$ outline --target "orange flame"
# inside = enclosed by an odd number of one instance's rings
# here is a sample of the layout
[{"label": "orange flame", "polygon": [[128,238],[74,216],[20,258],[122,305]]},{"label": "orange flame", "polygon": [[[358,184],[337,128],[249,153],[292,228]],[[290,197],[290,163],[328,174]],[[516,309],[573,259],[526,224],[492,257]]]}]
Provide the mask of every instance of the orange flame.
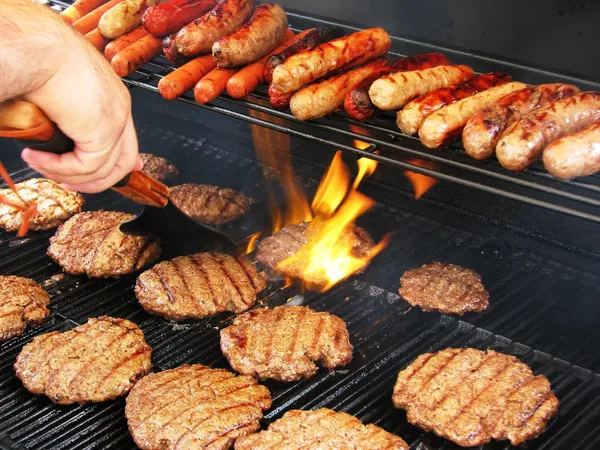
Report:
[{"label": "orange flame", "polygon": [[357,176],[353,184],[353,189],[356,189],[364,177],[368,177],[373,174],[377,167],[378,163],[377,161],[368,158],[362,157],[357,162],[359,169]]},{"label": "orange flame", "polygon": [[256,247],[257,242],[260,237],[262,233],[260,232],[256,232],[251,235],[249,240],[244,254],[248,254],[254,251]]},{"label": "orange flame", "polygon": [[[440,181],[435,178],[408,170],[407,169],[404,173],[411,183],[413,187],[415,195],[415,199],[419,199],[430,189]],[[410,163],[422,167],[430,169],[437,169],[438,167],[434,162],[418,159],[407,161]]]},{"label": "orange flame", "polygon": [[31,218],[37,214],[37,205],[33,202],[27,202],[21,197],[10,175],[2,163],[0,161],[0,175],[14,193],[17,199],[20,203],[16,203],[0,195],[0,204],[4,204],[22,212],[21,217],[21,223],[17,233],[17,237],[24,237],[28,231]]}]

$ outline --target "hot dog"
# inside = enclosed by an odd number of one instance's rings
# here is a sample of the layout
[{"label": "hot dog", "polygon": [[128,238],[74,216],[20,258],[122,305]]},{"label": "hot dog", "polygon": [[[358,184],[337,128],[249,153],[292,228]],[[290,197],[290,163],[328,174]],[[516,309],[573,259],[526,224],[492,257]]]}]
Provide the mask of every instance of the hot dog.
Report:
[{"label": "hot dog", "polygon": [[222,0],[215,8],[205,15],[182,28],[177,34],[175,40],[178,52],[186,56],[191,57],[204,53],[210,52],[214,43],[220,38],[230,34],[249,19],[254,4],[254,0]]},{"label": "hot dog", "polygon": [[377,109],[370,100],[368,92],[370,87],[374,81],[382,76],[398,72],[420,70],[435,67],[441,65],[450,65],[450,62],[446,56],[440,53],[429,53],[413,56],[400,58],[391,62],[381,70],[380,76],[369,77],[362,82],[346,95],[344,102],[344,108],[347,114],[357,120],[363,121],[371,117],[375,114]]},{"label": "hot dog", "polygon": [[162,42],[163,52],[167,60],[176,65],[180,65],[184,64],[188,62],[194,58],[187,57],[183,55],[178,51],[176,43],[176,32],[164,38]]},{"label": "hot dog", "polygon": [[271,55],[265,63],[264,72],[264,80],[270,85],[272,81],[272,74],[274,69],[290,57],[304,50],[309,50],[331,39],[331,29],[320,27],[312,30],[302,38],[298,38],[294,43],[278,53]]},{"label": "hot dog", "polygon": [[236,73],[235,69],[223,69],[215,68],[202,78],[196,85],[194,89],[194,96],[197,101],[202,104],[207,103],[215,99],[223,92],[230,77]]},{"label": "hot dog", "polygon": [[159,81],[158,86],[159,91],[163,98],[170,100],[174,99],[182,94],[189,89],[195,86],[198,81],[216,67],[216,65],[211,55],[203,55],[192,60],[167,75]]},{"label": "hot dog", "polygon": [[274,70],[272,83],[277,90],[284,94],[294,92],[303,86],[332,72],[357,66],[382,55],[387,52],[391,44],[390,36],[382,28],[373,28],[354,33],[350,35],[322,44],[315,48],[292,56]]},{"label": "hot dog", "polygon": [[369,96],[374,105],[383,110],[396,110],[401,108],[407,103],[436,89],[446,87],[463,82],[471,78],[474,74],[472,69],[463,65],[456,66],[438,66],[433,68],[408,72],[402,72],[389,75],[374,81],[369,90]]},{"label": "hot dog", "polygon": [[216,6],[216,0],[171,0],[171,1],[148,8],[144,13],[142,17],[142,23],[145,29],[151,34],[157,37],[165,37],[180,30],[180,29]]},{"label": "hot dog", "polygon": [[423,144],[430,148],[437,148],[454,140],[461,132],[467,122],[472,115],[484,109],[505,95],[515,91],[526,87],[525,84],[518,82],[510,82],[484,91],[445,107],[444,107],[428,116],[423,122],[419,130],[419,136]]},{"label": "hot dog", "polygon": [[294,93],[290,101],[290,108],[293,115],[300,120],[307,120],[322,117],[340,108],[343,104],[346,93],[367,77],[380,70],[388,61],[386,58],[381,58],[354,69],[312,85],[303,88]]},{"label": "hot dog", "polygon": [[141,25],[142,21],[142,15],[148,7],[158,4],[159,0],[124,0],[104,13],[98,23],[98,28],[104,37],[108,39],[115,39]]},{"label": "hot dog", "polygon": [[496,156],[504,168],[511,170],[523,170],[534,160],[541,155],[544,148],[552,142],[566,135],[577,132],[590,125],[600,121],[600,92],[585,92],[550,104],[544,107],[522,116],[509,127],[501,137],[496,147]]},{"label": "hot dog", "polygon": [[123,77],[130,74],[152,59],[152,58],[160,53],[162,47],[161,40],[151,35],[148,35],[130,45],[113,57],[111,64],[113,68],[118,75]]},{"label": "hot dog", "polygon": [[412,135],[417,132],[425,118],[434,112],[446,106],[485,90],[508,82],[512,80],[510,76],[504,73],[497,72],[476,76],[465,82],[451,87],[437,89],[429,93],[406,104],[402,110],[397,113],[397,126],[406,134]]},{"label": "hot dog", "polygon": [[106,47],[104,51],[105,57],[110,62],[115,55],[143,37],[148,35],[148,33],[143,27],[139,27],[109,43]]},{"label": "hot dog", "polygon": [[281,7],[273,3],[262,3],[255,8],[249,21],[231,34],[220,38],[212,47],[212,54],[219,68],[229,68],[241,66],[256,61],[275,48],[280,42],[286,31],[288,24],[287,16]]},{"label": "hot dog", "polygon": [[98,27],[101,18],[103,14],[124,0],[111,0],[99,7],[91,11],[87,14],[74,22],[72,25],[76,30],[85,35],[86,34]]},{"label": "hot dog", "polygon": [[562,179],[567,179],[590,175],[600,171],[600,123],[596,123],[587,127],[582,130],[566,136],[555,141],[543,150],[543,160],[546,170],[552,175]]},{"label": "hot dog", "polygon": [[66,9],[60,13],[60,17],[66,22],[70,24],[74,22],[102,5],[108,1],[106,0],[77,0]]},{"label": "hot dog", "polygon": [[97,49],[101,52],[103,51],[110,41],[102,36],[99,30],[96,28],[90,32],[85,35],[86,39]]},{"label": "hot dog", "polygon": [[505,130],[509,126],[522,115],[545,106],[554,101],[570,97],[581,92],[576,86],[556,83],[540,85],[536,87],[530,87],[510,94],[502,98],[489,107],[471,117],[464,128],[462,138],[466,152],[475,159],[482,160],[492,155],[500,137]]}]

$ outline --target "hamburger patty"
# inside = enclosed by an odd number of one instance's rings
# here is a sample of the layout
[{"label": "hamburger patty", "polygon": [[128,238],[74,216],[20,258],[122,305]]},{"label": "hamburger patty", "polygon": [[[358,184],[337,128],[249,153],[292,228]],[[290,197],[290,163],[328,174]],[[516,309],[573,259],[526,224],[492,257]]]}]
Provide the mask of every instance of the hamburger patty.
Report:
[{"label": "hamburger patty", "polygon": [[[54,228],[68,219],[75,214],[81,211],[84,200],[80,193],[65,190],[58,184],[53,181],[42,178],[34,178],[16,184],[15,186],[20,196],[24,201],[36,203],[37,213],[31,217],[29,226],[31,230],[42,230]],[[17,209],[4,204],[0,204],[0,226],[8,231],[17,231],[22,221],[22,213]],[[23,204],[18,196],[10,189],[0,189],[0,196],[15,204]]]},{"label": "hamburger patty", "polygon": [[[322,225],[316,222],[303,222],[285,227],[276,233],[262,241],[258,247],[257,260],[274,270],[280,263],[292,256],[298,254],[305,245],[322,229]],[[355,257],[363,257],[367,256],[375,244],[367,232],[358,226],[351,229],[346,229],[339,238],[350,241]],[[277,270],[285,275],[296,278],[301,278],[310,283],[322,286],[329,281],[323,276],[315,274],[308,276],[305,272],[309,261],[305,258],[299,258],[292,264]]]},{"label": "hamburger patty", "polygon": [[338,317],[325,312],[316,312],[307,307],[297,306],[280,306],[273,309],[255,309],[236,318],[232,325],[221,331],[221,348],[233,369],[239,373],[263,379],[274,379],[282,381],[295,381],[312,377],[318,369],[315,362],[319,361],[329,369],[348,364],[352,359],[353,347],[350,342],[345,322]]},{"label": "hamburger patty", "polygon": [[179,169],[166,159],[149,153],[139,153],[143,163],[143,172],[160,181],[165,181],[169,179],[174,178],[179,174]]},{"label": "hamburger patty", "polygon": [[170,192],[170,201],[180,210],[188,216],[200,222],[210,224],[222,224],[236,220],[248,212],[251,200],[242,194],[230,189],[210,185],[190,184],[184,184],[182,185],[173,187]]},{"label": "hamburger patty", "polygon": [[258,295],[266,286],[266,276],[256,271],[255,267],[241,258],[237,259],[227,254],[215,253],[199,253],[193,255],[178,257],[172,260],[162,262],[138,276],[135,288],[135,294],[140,303],[146,311],[176,320],[190,318],[201,318],[225,311],[240,313],[248,309],[255,304]]},{"label": "hamburger patty", "polygon": [[105,211],[81,212],[60,226],[56,233],[50,240],[50,245],[47,253],[54,260],[67,272],[76,275],[85,274],[92,278],[116,277],[139,270],[155,261],[160,254],[161,249],[158,243],[146,237],[123,234],[119,229],[120,224],[133,218],[133,215],[120,212]]},{"label": "hamburger patty", "polygon": [[489,443],[491,439],[508,440],[515,446],[535,437],[544,430],[548,421],[558,411],[559,401],[551,390],[550,382],[542,375],[534,376],[530,368],[514,357],[493,351],[482,351],[474,349],[455,349],[449,348],[433,354],[428,353],[420,356],[404,370],[399,373],[393,392],[393,401],[395,406],[406,410],[409,422],[465,447],[471,447]]},{"label": "hamburger patty", "polygon": [[100,402],[116,398],[129,392],[136,381],[148,373],[151,368],[151,349],[145,342],[143,332],[133,323],[124,319],[102,316],[97,318],[90,318],[87,323],[66,332],[50,332],[36,337],[24,347],[17,357],[14,369],[26,388],[32,393],[47,395],[54,403],[61,404]]},{"label": "hamburger patty", "polygon": [[235,450],[268,450],[282,449],[289,450],[312,449],[343,450],[408,450],[408,446],[405,441],[377,426],[370,424],[365,426],[358,419],[351,415],[324,408],[314,411],[293,410],[284,414],[282,418],[272,423],[267,430],[239,439],[235,445]]},{"label": "hamburger patty", "polygon": [[403,274],[400,280],[401,285],[399,292],[404,299],[413,306],[418,306],[425,311],[438,311],[444,313],[450,313],[462,315],[466,312],[480,312],[486,310],[489,306],[489,295],[483,286],[479,275],[473,271],[455,265],[436,262],[431,264],[427,264],[417,269],[410,270]]},{"label": "hamburger patty", "polygon": [[40,324],[49,316],[50,312],[47,307],[50,301],[49,295],[43,288],[31,279],[13,276],[0,276],[0,341],[21,335],[24,331],[27,325],[34,327]]},{"label": "hamburger patty", "polygon": [[129,429],[138,447],[144,450],[199,449],[223,450],[231,448],[237,438],[257,431],[264,411],[271,406],[271,398],[269,390],[250,377],[238,376],[224,369],[215,369],[201,365],[187,365],[149,375],[138,382],[127,398],[125,412]]}]

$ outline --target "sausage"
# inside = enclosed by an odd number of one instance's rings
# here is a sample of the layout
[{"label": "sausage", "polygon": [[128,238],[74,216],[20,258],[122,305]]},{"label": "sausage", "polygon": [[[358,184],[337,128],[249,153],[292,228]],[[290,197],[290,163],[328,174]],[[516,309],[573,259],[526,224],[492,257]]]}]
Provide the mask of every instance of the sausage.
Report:
[{"label": "sausage", "polygon": [[108,39],[115,39],[128,32],[134,29],[142,24],[142,15],[148,7],[158,4],[159,0],[123,0],[123,1],[104,13],[101,18],[98,24],[98,28],[104,37]]},{"label": "sausage", "polygon": [[139,27],[109,43],[106,47],[104,51],[105,57],[110,62],[115,55],[143,37],[148,35],[148,33],[143,27]]},{"label": "sausage", "polygon": [[600,121],[600,92],[586,92],[565,99],[554,102],[544,107],[524,115],[507,128],[496,146],[496,156],[504,168],[511,170],[524,170],[535,159],[541,155],[544,148],[552,142],[566,135],[577,132],[590,125]]},{"label": "sausage", "polygon": [[251,13],[254,6],[254,0],[222,0],[208,13],[182,28],[177,34],[175,40],[178,52],[186,56],[191,57],[210,52],[214,43],[223,36],[229,35],[247,21]]},{"label": "sausage", "polygon": [[284,11],[280,6],[273,3],[262,3],[255,8],[249,21],[231,34],[220,38],[212,47],[212,54],[219,68],[230,68],[245,65],[258,60],[272,50],[279,44],[287,29],[288,23],[287,17]]},{"label": "sausage", "polygon": [[60,17],[67,23],[71,24],[82,17],[101,6],[108,1],[106,0],[77,0],[66,9],[60,13]]},{"label": "sausage", "polygon": [[151,60],[155,56],[159,54],[161,50],[161,40],[151,35],[148,35],[130,45],[113,57],[111,61],[111,65],[117,74],[123,77],[130,74]]},{"label": "sausage", "polygon": [[216,6],[216,0],[171,0],[171,1],[148,8],[144,13],[142,17],[142,23],[145,29],[151,34],[157,37],[165,37],[180,30],[180,29]]},{"label": "sausage", "polygon": [[349,116],[357,120],[363,121],[371,117],[375,114],[377,109],[370,100],[368,92],[370,87],[375,80],[383,76],[398,72],[420,70],[439,66],[440,65],[449,65],[451,64],[447,57],[440,53],[429,53],[400,58],[390,62],[381,72],[378,76],[369,77],[362,82],[346,95],[344,102],[344,109]]},{"label": "sausage", "polygon": [[168,74],[159,81],[158,86],[159,92],[163,98],[170,100],[174,99],[196,85],[199,80],[216,67],[216,65],[211,55],[204,55],[194,59]]},{"label": "sausage", "polygon": [[369,96],[374,105],[383,110],[395,110],[399,109],[409,102],[436,89],[446,87],[463,82],[473,77],[474,71],[470,68],[463,65],[451,66],[446,65],[422,70],[396,73],[380,78],[374,82],[369,89]]},{"label": "sausage", "polygon": [[290,108],[293,115],[299,120],[307,120],[322,117],[342,107],[346,93],[367,77],[378,71],[388,62],[387,58],[381,58],[354,69],[312,85],[303,88],[295,92],[291,98],[290,103]]},{"label": "sausage", "polygon": [[600,123],[596,123],[587,127],[582,130],[563,137],[553,142],[544,149],[543,154],[543,159],[544,165],[547,171],[554,176],[563,179],[568,179],[590,175],[600,171]]},{"label": "sausage", "polygon": [[97,49],[101,52],[103,51],[110,41],[102,36],[102,35],[97,28],[90,32],[85,35],[86,39]]},{"label": "sausage", "polygon": [[410,135],[417,133],[424,119],[434,112],[446,106],[485,90],[512,81],[511,77],[504,73],[496,72],[483,75],[476,76],[465,82],[451,87],[437,89],[429,93],[406,104],[402,110],[397,113],[397,124],[403,133]]},{"label": "sausage", "polygon": [[272,83],[278,91],[285,94],[290,93],[309,83],[335,71],[347,69],[364,63],[380,56],[387,52],[391,44],[390,36],[382,28],[371,28],[322,44],[315,48],[292,56],[274,70]]},{"label": "sausage", "polygon": [[278,109],[284,109],[288,107],[290,103],[291,99],[294,94],[293,92],[285,94],[281,93],[275,88],[272,83],[269,87],[268,92],[270,103],[272,106]]},{"label": "sausage", "polygon": [[86,34],[98,27],[101,18],[103,14],[124,0],[111,0],[99,7],[93,10],[84,16],[72,23],[73,28],[85,35]]},{"label": "sausage", "polygon": [[502,98],[484,110],[472,116],[467,123],[463,131],[462,139],[466,152],[472,157],[479,160],[485,159],[493,154],[499,139],[505,129],[522,115],[545,106],[554,101],[564,99],[580,93],[580,91],[576,86],[557,83],[555,84],[546,84],[530,87],[510,94]]},{"label": "sausage", "polygon": [[430,148],[437,148],[454,140],[461,132],[467,122],[472,115],[484,109],[505,95],[518,90],[525,88],[525,84],[518,82],[511,82],[486,90],[461,100],[448,106],[444,107],[430,115],[424,120],[419,130],[419,136],[423,144]]},{"label": "sausage", "polygon": [[236,70],[234,69],[223,69],[215,68],[202,78],[196,85],[194,89],[194,96],[197,101],[202,104],[207,103],[217,98],[222,93],[226,86],[228,80],[235,74]]},{"label": "sausage", "polygon": [[298,39],[278,53],[271,55],[265,63],[264,72],[264,80],[270,85],[272,81],[272,74],[274,69],[290,57],[304,50],[310,50],[323,43],[332,39],[332,33],[330,29],[324,27],[320,27],[311,30],[303,37]]},{"label": "sausage", "polygon": [[167,60],[176,65],[182,65],[194,59],[183,55],[178,51],[176,43],[176,33],[173,34],[168,36],[162,41],[163,53]]}]

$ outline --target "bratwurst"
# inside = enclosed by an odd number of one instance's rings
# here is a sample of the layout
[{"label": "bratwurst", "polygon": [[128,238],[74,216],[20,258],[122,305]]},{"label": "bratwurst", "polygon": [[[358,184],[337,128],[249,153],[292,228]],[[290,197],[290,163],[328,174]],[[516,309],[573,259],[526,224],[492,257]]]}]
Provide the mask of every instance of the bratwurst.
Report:
[{"label": "bratwurst", "polygon": [[600,171],[600,123],[596,123],[578,132],[566,136],[553,142],[544,150],[543,155],[544,166],[549,173],[559,178],[566,179],[590,175]]}]

